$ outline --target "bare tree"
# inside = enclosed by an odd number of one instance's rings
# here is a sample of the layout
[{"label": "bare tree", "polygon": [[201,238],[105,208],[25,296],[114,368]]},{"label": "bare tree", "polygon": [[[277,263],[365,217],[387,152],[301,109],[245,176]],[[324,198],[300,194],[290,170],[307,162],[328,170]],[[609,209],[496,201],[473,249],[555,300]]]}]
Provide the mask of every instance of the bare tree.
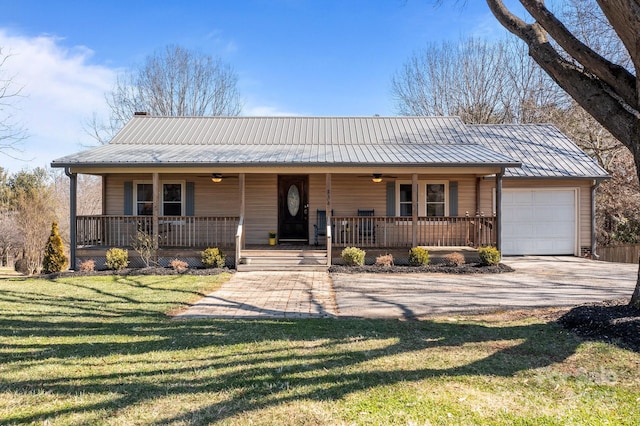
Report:
[{"label": "bare tree", "polygon": [[225,64],[219,59],[174,45],[170,45],[146,58],[143,65],[118,76],[114,89],[105,97],[110,110],[110,117],[107,124],[102,123],[95,115],[88,124],[89,134],[102,143],[108,141],[138,110],[161,116],[238,116],[242,108],[237,82],[237,75],[229,65]]},{"label": "bare tree", "polygon": [[549,121],[549,117],[565,105],[567,97],[558,90],[549,89],[549,77],[533,65],[521,43],[506,41],[491,42],[472,38],[468,38],[460,42],[445,42],[440,45],[432,45],[414,54],[392,78],[392,91],[398,112],[403,115],[458,115],[466,123],[484,124]]},{"label": "bare tree", "polygon": [[[579,104],[632,153],[636,169],[636,174],[640,174],[640,81],[638,77],[640,68],[640,9],[637,0],[597,0],[597,4],[631,59],[631,66],[627,67],[623,63],[615,62],[617,58],[606,57],[606,52],[599,53],[567,28],[566,24],[550,11],[541,0],[519,0],[533,19],[534,23],[528,23],[514,14],[499,0],[487,0],[488,5],[497,19],[505,28],[525,42],[529,48],[529,54],[543,70]],[[640,308],[640,275],[630,303]],[[550,43],[551,38],[557,46]]]},{"label": "bare tree", "polygon": [[15,85],[13,80],[13,76],[6,75],[5,71],[7,61],[10,59],[11,55],[5,53],[2,47],[0,47],[0,154],[15,158],[15,154],[19,152],[18,145],[25,137],[25,129],[16,122],[15,117],[12,113],[12,109],[20,96],[22,88]]}]

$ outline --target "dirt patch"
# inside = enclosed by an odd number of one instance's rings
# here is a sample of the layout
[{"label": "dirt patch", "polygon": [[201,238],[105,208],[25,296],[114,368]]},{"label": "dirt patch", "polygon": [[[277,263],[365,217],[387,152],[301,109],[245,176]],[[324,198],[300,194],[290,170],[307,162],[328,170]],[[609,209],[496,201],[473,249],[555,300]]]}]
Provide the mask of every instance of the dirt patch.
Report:
[{"label": "dirt patch", "polygon": [[329,268],[329,272],[334,273],[345,273],[349,274],[370,273],[437,273],[460,274],[489,274],[514,272],[514,269],[504,264],[500,264],[493,266],[485,266],[478,264],[466,264],[459,266],[449,266],[442,264],[428,265],[419,267],[398,265],[389,267],[373,265],[355,266],[334,265]]},{"label": "dirt patch", "polygon": [[558,319],[558,323],[567,329],[587,339],[610,343],[640,353],[640,309],[635,308],[628,305],[629,299],[619,299],[604,302],[585,304],[572,309]]}]

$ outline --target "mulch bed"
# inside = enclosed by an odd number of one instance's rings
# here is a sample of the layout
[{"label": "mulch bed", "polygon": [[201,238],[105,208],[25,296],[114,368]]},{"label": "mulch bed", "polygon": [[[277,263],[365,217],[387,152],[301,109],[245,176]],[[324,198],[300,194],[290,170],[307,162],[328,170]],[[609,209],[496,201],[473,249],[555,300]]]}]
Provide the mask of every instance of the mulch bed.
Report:
[{"label": "mulch bed", "polygon": [[127,268],[119,270],[73,271],[68,271],[50,274],[42,274],[37,277],[48,279],[52,279],[60,277],[89,276],[108,276],[112,275],[123,276],[162,275],[187,275],[204,276],[217,275],[226,272],[231,273],[235,271],[227,268],[190,268],[184,271],[179,272],[171,268],[159,267],[148,267],[144,268]]},{"label": "mulch bed", "polygon": [[500,264],[493,266],[485,266],[478,264],[474,264],[470,263],[459,266],[448,266],[444,264],[433,264],[419,267],[413,266],[396,265],[387,267],[374,265],[355,266],[333,265],[329,268],[329,272],[334,273],[346,273],[350,274],[365,273],[438,273],[461,274],[489,274],[515,272],[512,268],[504,264]]},{"label": "mulch bed", "polygon": [[558,319],[558,323],[567,329],[587,339],[610,343],[640,353],[640,309],[635,308],[628,305],[629,299],[620,299],[582,305],[574,308]]}]

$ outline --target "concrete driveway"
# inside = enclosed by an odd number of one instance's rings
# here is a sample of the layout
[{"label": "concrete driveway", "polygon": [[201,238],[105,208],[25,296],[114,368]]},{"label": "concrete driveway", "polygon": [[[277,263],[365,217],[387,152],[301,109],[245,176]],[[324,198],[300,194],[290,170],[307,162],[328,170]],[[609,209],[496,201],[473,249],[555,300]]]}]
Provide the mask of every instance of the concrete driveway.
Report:
[{"label": "concrete driveway", "polygon": [[333,283],[339,317],[394,318],[415,318],[428,316],[525,308],[571,306],[589,302],[630,297],[635,286],[638,265],[599,262],[575,257],[507,257],[502,261],[513,268],[516,272],[501,274],[457,275],[447,274],[333,274]]},{"label": "concrete driveway", "polygon": [[217,291],[208,295],[182,313],[176,318],[326,318],[345,317],[374,318],[414,318],[512,309],[571,306],[589,302],[630,297],[634,288],[638,265],[599,262],[573,257],[511,257],[502,261],[514,269],[514,273],[461,275],[432,273],[420,274],[328,274],[324,272],[238,272]]}]

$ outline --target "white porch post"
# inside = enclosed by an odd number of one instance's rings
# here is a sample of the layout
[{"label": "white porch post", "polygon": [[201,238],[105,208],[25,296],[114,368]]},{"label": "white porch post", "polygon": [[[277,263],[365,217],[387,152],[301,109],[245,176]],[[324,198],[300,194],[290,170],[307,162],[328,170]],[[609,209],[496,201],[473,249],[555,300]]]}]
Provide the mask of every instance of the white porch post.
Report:
[{"label": "white porch post", "polygon": [[65,174],[70,178],[70,202],[69,206],[70,208],[70,255],[69,270],[76,270],[76,260],[77,238],[77,173],[71,173],[69,168],[65,168]]},{"label": "white porch post", "polygon": [[329,172],[326,175],[325,187],[326,189],[326,228],[327,260],[327,266],[331,266],[332,246],[332,216],[331,212],[332,208],[331,203],[331,196],[332,176]]},{"label": "white porch post", "polygon": [[[245,215],[246,204],[245,197],[245,173],[239,173],[240,208],[240,218],[244,223]],[[245,236],[246,232],[243,232],[242,237],[240,242],[241,246],[240,248],[243,249],[245,248]],[[243,231],[247,228],[245,227],[243,223]]]},{"label": "white porch post", "polygon": [[418,219],[419,208],[418,201],[418,176],[415,172],[412,176],[412,247],[416,247],[417,243]]},{"label": "white porch post", "polygon": [[502,181],[504,170],[502,168],[501,172],[496,174],[496,238],[496,248],[501,251],[502,245],[502,234],[501,236],[502,228]]},{"label": "white porch post", "polygon": [[161,192],[162,188],[161,187],[159,173],[155,172],[152,174],[153,196],[152,223],[152,230],[153,246],[154,250],[157,250],[159,245],[159,220],[158,218],[160,214]]}]

